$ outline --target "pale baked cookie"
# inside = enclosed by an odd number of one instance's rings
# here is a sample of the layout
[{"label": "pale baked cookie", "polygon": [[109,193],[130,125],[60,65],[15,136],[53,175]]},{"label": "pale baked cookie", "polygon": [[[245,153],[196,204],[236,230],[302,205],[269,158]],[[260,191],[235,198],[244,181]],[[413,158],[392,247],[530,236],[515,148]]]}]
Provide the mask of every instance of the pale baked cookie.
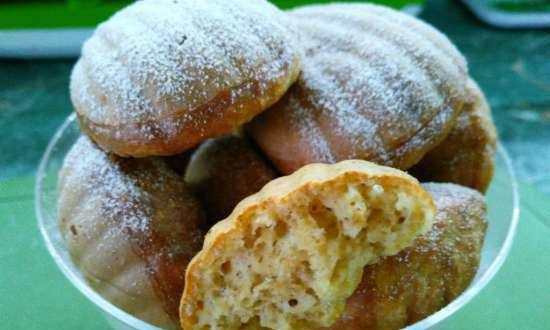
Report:
[{"label": "pale baked cookie", "polygon": [[280,102],[254,119],[248,127],[249,134],[281,172],[288,174],[306,164],[314,162],[332,163],[347,159],[363,159],[402,169],[409,168],[446,137],[452,128],[466,98],[467,67],[463,57],[445,36],[421,21],[404,13],[380,6],[368,4],[333,4],[301,7],[288,13],[299,29],[305,53],[300,77]]},{"label": "pale baked cookie", "polygon": [[434,224],[430,232],[421,237],[410,247],[393,256],[387,257],[376,264],[365,267],[362,282],[348,301],[342,317],[333,325],[324,329],[337,330],[390,330],[399,329],[423,319],[447,305],[466,289],[476,274],[479,264],[481,251],[487,226],[487,215],[484,197],[475,190],[452,184],[425,184],[424,186],[434,199],[437,209]]},{"label": "pale baked cookie", "polygon": [[209,223],[213,224],[227,217],[238,203],[246,197],[257,192],[267,183],[278,176],[276,172],[263,158],[248,141],[240,137],[228,135],[217,139],[209,140],[202,144],[193,155],[186,170],[185,180],[196,193],[203,205]]},{"label": "pale baked cookie", "polygon": [[426,232],[431,226],[435,211],[431,197],[414,178],[398,170],[359,160],[350,160],[331,165],[321,164],[309,164],[291,175],[273,180],[260,191],[239,203],[229,217],[212,227],[205,239],[204,247],[189,264],[186,274],[186,284],[179,313],[185,330],[226,329],[266,329],[289,330],[314,329],[334,323],[343,310],[346,300],[359,284],[364,266],[376,262],[381,257],[394,254],[411,244],[416,237]]},{"label": "pale baked cookie", "polygon": [[198,203],[184,183],[182,178],[170,170],[161,159],[124,159],[106,153],[93,144],[87,137],[81,137],[68,154],[60,174],[58,207],[59,227],[73,261],[91,287],[116,306],[151,324],[168,329],[179,329],[178,307],[184,285],[184,275],[188,262],[201,248],[203,237],[200,227],[205,220]]},{"label": "pale baked cookie", "polygon": [[84,44],[81,56],[73,70],[71,80],[71,97],[83,131],[103,148],[122,156],[172,155],[185,151],[207,138],[222,135],[239,126],[278,100],[297,77],[299,69],[299,57],[294,38],[295,34],[285,15],[265,0],[206,0],[202,1],[184,0],[146,0],[135,2],[119,12],[98,27],[92,37]]},{"label": "pale baked cookie", "polygon": [[422,181],[452,182],[466,186],[485,192],[491,181],[494,170],[494,164],[497,136],[496,129],[492,121],[491,110],[483,93],[474,81],[470,79],[468,86],[469,98],[452,131],[442,143],[433,149],[416,165],[410,169],[411,173]]}]

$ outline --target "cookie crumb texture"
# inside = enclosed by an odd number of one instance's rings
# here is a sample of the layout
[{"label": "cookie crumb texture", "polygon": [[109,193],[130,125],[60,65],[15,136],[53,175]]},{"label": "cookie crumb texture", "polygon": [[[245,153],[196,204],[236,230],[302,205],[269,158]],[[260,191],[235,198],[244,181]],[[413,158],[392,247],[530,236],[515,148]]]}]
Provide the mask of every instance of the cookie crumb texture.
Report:
[{"label": "cookie crumb texture", "polygon": [[361,283],[347,302],[345,309],[340,319],[330,327],[318,330],[397,330],[417,322],[438,311],[450,303],[467,289],[477,272],[487,226],[487,210],[484,196],[477,191],[454,184],[429,183],[422,185],[432,196],[437,209],[433,225],[430,231],[415,240],[414,244],[394,255],[383,258],[375,264],[365,267]]},{"label": "cookie crumb texture", "polygon": [[416,180],[403,172],[364,161],[351,160],[332,165],[320,164],[308,165],[291,175],[274,180],[268,184],[258,193],[242,201],[228,218],[214,226],[207,236],[202,251],[191,261],[186,274],[186,286],[180,308],[180,315],[184,329],[269,329],[286,330],[315,329],[333,324],[342,312],[347,299],[359,284],[364,266],[376,262],[380,257],[394,254],[413,243],[415,238],[424,233],[431,227],[435,211],[432,199]]}]

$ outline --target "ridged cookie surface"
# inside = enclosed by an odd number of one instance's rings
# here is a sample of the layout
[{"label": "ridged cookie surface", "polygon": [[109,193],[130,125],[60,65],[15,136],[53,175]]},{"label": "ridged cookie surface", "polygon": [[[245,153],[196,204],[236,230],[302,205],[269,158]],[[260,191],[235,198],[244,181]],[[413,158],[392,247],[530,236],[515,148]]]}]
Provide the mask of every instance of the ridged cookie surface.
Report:
[{"label": "ridged cookie surface", "polygon": [[304,52],[301,75],[280,102],[254,119],[248,127],[248,132],[272,162],[281,172],[288,174],[304,165],[315,162],[332,163],[348,159],[363,159],[406,170],[420,160],[422,156],[446,137],[459,114],[466,97],[467,67],[463,57],[446,37],[427,24],[406,14],[381,6],[366,4],[334,4],[301,7],[288,13],[299,29]]},{"label": "ridged cookie surface", "polygon": [[453,184],[430,184],[423,185],[433,198],[437,208],[434,224],[430,231],[416,240],[414,244],[396,255],[387,257],[375,264],[365,267],[361,283],[347,302],[345,310],[340,319],[333,326],[323,329],[330,330],[397,330],[421,320],[441,309],[461,294],[469,285],[475,276],[478,268],[487,225],[487,212],[484,197],[477,191]]},{"label": "ridged cookie surface", "polygon": [[468,86],[468,99],[464,108],[451,132],[442,143],[433,149],[416,165],[409,171],[421,181],[450,182],[473,188],[481,192],[485,192],[489,185],[493,176],[497,136],[496,128],[492,120],[491,110],[483,93],[474,81],[470,79]]},{"label": "ridged cookie surface", "polygon": [[81,137],[68,153],[60,174],[58,207],[59,227],[73,261],[92,288],[113,304],[147,322],[166,329],[179,329],[178,308],[184,285],[184,274],[188,263],[202,245],[204,216],[197,201],[191,194],[183,179],[171,170],[162,159],[155,158],[139,159],[125,159],[106,153],[85,137]]},{"label": "ridged cookie surface", "polygon": [[239,126],[278,100],[296,78],[299,68],[299,53],[296,48],[293,31],[284,14],[265,0],[206,0],[202,1],[184,0],[145,0],[135,2],[117,13],[98,27],[91,38],[84,44],[81,56],[73,70],[71,80],[71,97],[83,130],[87,134],[103,148],[122,156],[172,155],[185,151],[207,138],[224,134]]},{"label": "ridged cookie surface", "polygon": [[204,329],[266,329],[289,330],[314,329],[334,323],[344,308],[345,302],[359,284],[364,266],[375,262],[381,257],[394,254],[411,244],[416,237],[426,232],[431,226],[435,211],[432,199],[414,178],[398,170],[359,160],[350,160],[331,165],[313,164],[304,167],[291,175],[273,180],[259,192],[241,201],[229,217],[212,227],[205,239],[203,250],[190,262],[186,275],[186,283],[180,309],[183,328],[187,330]]}]

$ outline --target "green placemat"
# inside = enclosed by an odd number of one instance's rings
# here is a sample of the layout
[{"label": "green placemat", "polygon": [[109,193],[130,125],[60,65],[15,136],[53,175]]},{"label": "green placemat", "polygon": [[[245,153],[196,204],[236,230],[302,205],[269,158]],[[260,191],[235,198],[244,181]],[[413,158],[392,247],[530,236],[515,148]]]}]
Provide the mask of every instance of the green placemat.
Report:
[{"label": "green placemat", "polygon": [[[50,329],[65,330],[108,329],[108,325],[93,304],[89,302],[67,281],[56,267],[47,252],[36,224],[32,200],[33,178],[25,177],[0,182],[0,223],[2,227],[0,234],[0,328],[13,329]],[[547,329],[550,322],[550,252],[550,201],[527,185],[521,185],[520,192],[522,199],[521,217],[516,238],[510,255],[503,267],[490,284],[470,303],[453,316],[442,329],[496,329],[503,330],[534,329]]]},{"label": "green placemat", "polygon": [[38,229],[34,211],[33,198],[33,188],[34,178],[29,177],[0,181],[0,224],[2,228],[0,235],[0,329],[27,330],[33,329],[82,330],[96,330],[109,328],[99,311],[69,283],[55,265],[46,248]]}]

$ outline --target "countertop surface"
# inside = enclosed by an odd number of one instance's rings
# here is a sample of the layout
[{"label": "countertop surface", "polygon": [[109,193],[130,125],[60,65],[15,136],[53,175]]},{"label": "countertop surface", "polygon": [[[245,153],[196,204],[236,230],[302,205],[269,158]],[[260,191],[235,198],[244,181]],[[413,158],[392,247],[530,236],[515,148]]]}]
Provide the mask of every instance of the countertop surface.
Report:
[{"label": "countertop surface", "polygon": [[[448,35],[468,59],[471,74],[484,90],[491,105],[501,141],[510,153],[521,183],[522,213],[517,238],[509,258],[502,270],[483,292],[456,315],[447,329],[547,329],[550,322],[550,157],[550,30],[501,30],[488,27],[479,22],[457,1],[428,1],[421,17]],[[47,253],[36,226],[32,202],[32,182],[37,165],[47,143],[55,131],[72,110],[68,91],[69,77],[74,60],[0,60],[0,222],[3,226],[0,237],[0,329],[105,329],[107,325],[98,312],[62,277]]]}]

